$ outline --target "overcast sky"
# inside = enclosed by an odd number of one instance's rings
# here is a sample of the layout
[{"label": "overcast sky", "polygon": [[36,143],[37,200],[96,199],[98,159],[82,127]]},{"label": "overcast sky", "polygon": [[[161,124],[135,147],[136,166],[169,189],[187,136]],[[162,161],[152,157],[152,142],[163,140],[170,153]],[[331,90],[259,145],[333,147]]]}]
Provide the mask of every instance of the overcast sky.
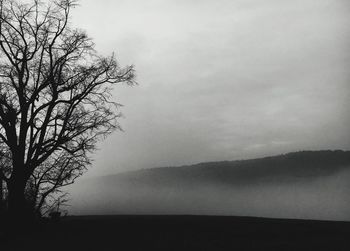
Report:
[{"label": "overcast sky", "polygon": [[125,132],[116,132],[99,145],[100,150],[95,154],[95,161],[88,175],[102,175],[143,168],[188,164],[207,161],[230,160],[276,154],[299,150],[336,149],[350,149],[350,137],[349,133],[350,119],[349,107],[350,103],[350,2],[345,0],[148,0],[80,0],[80,6],[73,11],[73,26],[85,29],[94,40],[98,51],[106,56],[114,52],[122,65],[132,64],[136,66],[138,86],[134,87],[121,86],[115,89],[115,100],[123,104],[122,112],[125,116],[120,122]]}]

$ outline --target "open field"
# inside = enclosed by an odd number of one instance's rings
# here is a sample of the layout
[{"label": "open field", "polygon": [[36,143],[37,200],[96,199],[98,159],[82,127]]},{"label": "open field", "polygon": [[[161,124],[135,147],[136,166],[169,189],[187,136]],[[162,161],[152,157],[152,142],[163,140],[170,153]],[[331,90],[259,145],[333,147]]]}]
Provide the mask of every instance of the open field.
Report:
[{"label": "open field", "polygon": [[56,223],[50,222],[41,225],[37,230],[29,232],[26,236],[18,235],[13,239],[5,236],[1,250],[141,250],[277,250],[342,250],[346,251],[350,250],[350,222],[322,221],[278,219],[246,217],[208,216],[155,216],[128,216],[69,216]]}]

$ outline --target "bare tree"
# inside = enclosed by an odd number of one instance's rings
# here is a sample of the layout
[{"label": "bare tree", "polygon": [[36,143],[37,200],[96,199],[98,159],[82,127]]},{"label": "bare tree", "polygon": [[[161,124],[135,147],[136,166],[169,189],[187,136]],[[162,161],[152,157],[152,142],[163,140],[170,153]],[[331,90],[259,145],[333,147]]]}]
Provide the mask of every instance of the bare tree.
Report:
[{"label": "bare tree", "polygon": [[[6,181],[8,192],[8,209],[11,214],[26,214],[33,203],[39,206],[50,192],[72,182],[79,176],[90,161],[88,154],[93,150],[97,141],[119,127],[117,120],[120,116],[117,110],[119,104],[113,101],[111,94],[112,87],[119,83],[134,84],[134,71],[132,65],[121,69],[114,56],[104,57],[97,54],[92,41],[82,30],[70,28],[68,20],[72,9],[76,4],[74,0],[60,0],[50,3],[44,3],[34,0],[29,4],[11,0],[0,0],[0,143],[10,160],[9,167],[0,170],[0,177]],[[27,197],[25,191],[31,187],[35,196],[34,202]]]},{"label": "bare tree", "polygon": [[31,205],[37,215],[44,215],[50,212],[50,209],[54,207],[57,202],[67,195],[62,189],[64,187],[73,183],[79,177],[83,174],[86,169],[86,166],[90,164],[90,161],[85,154],[80,156],[67,154],[66,152],[59,152],[59,156],[54,154],[52,156],[33,172],[27,184],[25,195],[27,200]]},{"label": "bare tree", "polygon": [[2,178],[0,176],[0,214],[2,213],[5,207],[4,204],[4,199],[3,190],[4,192],[3,182],[4,182]]},{"label": "bare tree", "polygon": [[8,179],[7,177],[11,170],[11,157],[10,153],[6,150],[6,145],[2,142],[0,140],[0,214],[4,212],[6,208],[6,198],[7,192],[6,194],[7,187],[5,186]]}]

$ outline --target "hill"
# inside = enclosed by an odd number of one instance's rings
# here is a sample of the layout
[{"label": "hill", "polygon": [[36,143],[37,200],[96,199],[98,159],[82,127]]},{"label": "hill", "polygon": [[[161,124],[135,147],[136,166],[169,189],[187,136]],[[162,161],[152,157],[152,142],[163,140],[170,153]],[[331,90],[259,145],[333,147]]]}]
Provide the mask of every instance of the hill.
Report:
[{"label": "hill", "polygon": [[164,167],[141,170],[103,177],[103,182],[111,182],[122,181],[144,183],[154,186],[158,185],[183,184],[185,183],[190,184],[199,180],[203,181],[218,182],[222,184],[239,185],[249,185],[250,183],[269,182],[283,182],[294,181],[298,179],[308,179],[317,178],[321,176],[328,176],[349,168],[350,170],[350,151],[344,151],[338,150],[334,151],[328,150],[322,151],[306,151],[294,152],[282,155],[247,160],[227,161],[199,163],[199,164],[176,167]]},{"label": "hill", "polygon": [[177,214],[210,215],[233,215],[287,218],[298,218],[330,220],[350,220],[350,151],[303,151],[275,156],[248,160],[213,162],[184,166],[147,169],[82,180],[73,186],[70,191],[72,196],[70,214]]}]

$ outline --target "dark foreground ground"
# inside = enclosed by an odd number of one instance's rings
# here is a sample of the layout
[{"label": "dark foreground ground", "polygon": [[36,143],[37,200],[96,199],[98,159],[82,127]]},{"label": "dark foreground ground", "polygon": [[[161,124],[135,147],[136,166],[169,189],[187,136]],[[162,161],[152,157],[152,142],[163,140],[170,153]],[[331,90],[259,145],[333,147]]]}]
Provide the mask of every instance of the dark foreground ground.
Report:
[{"label": "dark foreground ground", "polygon": [[209,250],[213,251],[220,250],[315,250],[350,251],[350,222],[335,222],[319,221],[272,219],[247,217],[203,216],[76,216],[63,218],[59,223],[48,222],[30,230],[26,235],[19,233],[12,239],[4,233],[4,229],[0,229],[0,250],[98,250],[188,250]]}]

